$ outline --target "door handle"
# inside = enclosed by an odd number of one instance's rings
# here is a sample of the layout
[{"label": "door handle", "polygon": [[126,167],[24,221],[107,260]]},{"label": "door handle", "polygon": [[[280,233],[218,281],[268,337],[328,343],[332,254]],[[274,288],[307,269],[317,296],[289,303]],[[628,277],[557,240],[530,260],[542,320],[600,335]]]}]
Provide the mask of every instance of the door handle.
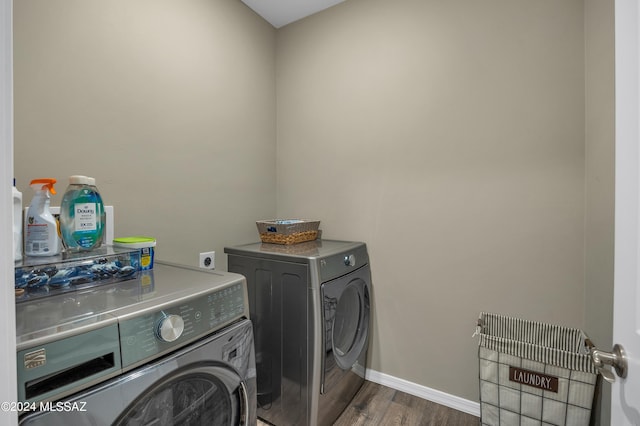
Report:
[{"label": "door handle", "polygon": [[612,366],[616,374],[621,378],[626,378],[627,374],[627,364],[628,366],[626,355],[623,347],[616,343],[613,348],[612,352],[608,352],[602,351],[594,347],[590,347],[590,354],[593,362],[596,367],[605,380],[611,383],[615,382],[615,376],[611,370],[605,368],[605,366]]}]

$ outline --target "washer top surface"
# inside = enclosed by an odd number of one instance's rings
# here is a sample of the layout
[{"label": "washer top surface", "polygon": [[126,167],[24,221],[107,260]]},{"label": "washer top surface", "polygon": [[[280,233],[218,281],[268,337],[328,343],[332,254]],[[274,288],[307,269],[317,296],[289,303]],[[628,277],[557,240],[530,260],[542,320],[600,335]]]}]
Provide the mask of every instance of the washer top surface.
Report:
[{"label": "washer top surface", "polygon": [[225,248],[224,251],[228,254],[251,255],[264,258],[289,258],[295,261],[301,261],[305,262],[351,252],[355,250],[367,246],[362,242],[330,240],[315,240],[298,244],[288,245],[284,245],[259,242]]},{"label": "washer top surface", "polygon": [[44,297],[16,304],[16,320],[17,342],[19,347],[33,340],[55,340],[67,334],[76,334],[82,330],[100,327],[125,319],[177,305],[208,294],[245,280],[242,275],[226,272],[222,273],[156,261],[153,270],[141,271],[138,278],[126,281],[79,290],[50,297]]}]

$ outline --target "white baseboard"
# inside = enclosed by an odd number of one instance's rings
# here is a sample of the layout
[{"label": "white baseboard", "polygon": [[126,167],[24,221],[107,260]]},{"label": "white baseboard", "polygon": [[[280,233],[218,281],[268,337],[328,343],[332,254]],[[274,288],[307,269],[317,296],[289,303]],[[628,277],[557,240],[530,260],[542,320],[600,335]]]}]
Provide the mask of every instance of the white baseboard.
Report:
[{"label": "white baseboard", "polygon": [[441,391],[421,385],[383,373],[373,370],[367,369],[365,376],[366,380],[386,386],[427,400],[460,411],[479,417],[480,417],[480,404],[476,402],[445,393]]}]

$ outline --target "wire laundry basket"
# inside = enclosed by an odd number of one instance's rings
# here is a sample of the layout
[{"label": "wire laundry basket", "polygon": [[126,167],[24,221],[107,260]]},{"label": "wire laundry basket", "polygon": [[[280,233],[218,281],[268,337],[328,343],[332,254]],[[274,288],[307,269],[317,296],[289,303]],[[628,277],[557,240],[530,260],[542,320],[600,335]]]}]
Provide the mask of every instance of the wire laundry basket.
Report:
[{"label": "wire laundry basket", "polygon": [[479,351],[481,418],[482,425],[494,426],[517,425],[526,426],[530,425],[589,426],[598,373],[589,354],[589,339],[583,331],[575,329],[483,312],[479,317],[476,333],[479,337]]}]

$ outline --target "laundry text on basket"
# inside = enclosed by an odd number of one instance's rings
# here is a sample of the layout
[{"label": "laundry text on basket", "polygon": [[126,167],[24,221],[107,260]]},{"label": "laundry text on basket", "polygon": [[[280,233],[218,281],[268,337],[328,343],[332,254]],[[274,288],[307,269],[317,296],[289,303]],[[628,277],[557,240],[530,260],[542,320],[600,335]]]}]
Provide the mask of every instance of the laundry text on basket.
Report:
[{"label": "laundry text on basket", "polygon": [[532,371],[510,366],[509,369],[509,380],[515,382],[531,386],[540,389],[558,393],[558,378]]}]

